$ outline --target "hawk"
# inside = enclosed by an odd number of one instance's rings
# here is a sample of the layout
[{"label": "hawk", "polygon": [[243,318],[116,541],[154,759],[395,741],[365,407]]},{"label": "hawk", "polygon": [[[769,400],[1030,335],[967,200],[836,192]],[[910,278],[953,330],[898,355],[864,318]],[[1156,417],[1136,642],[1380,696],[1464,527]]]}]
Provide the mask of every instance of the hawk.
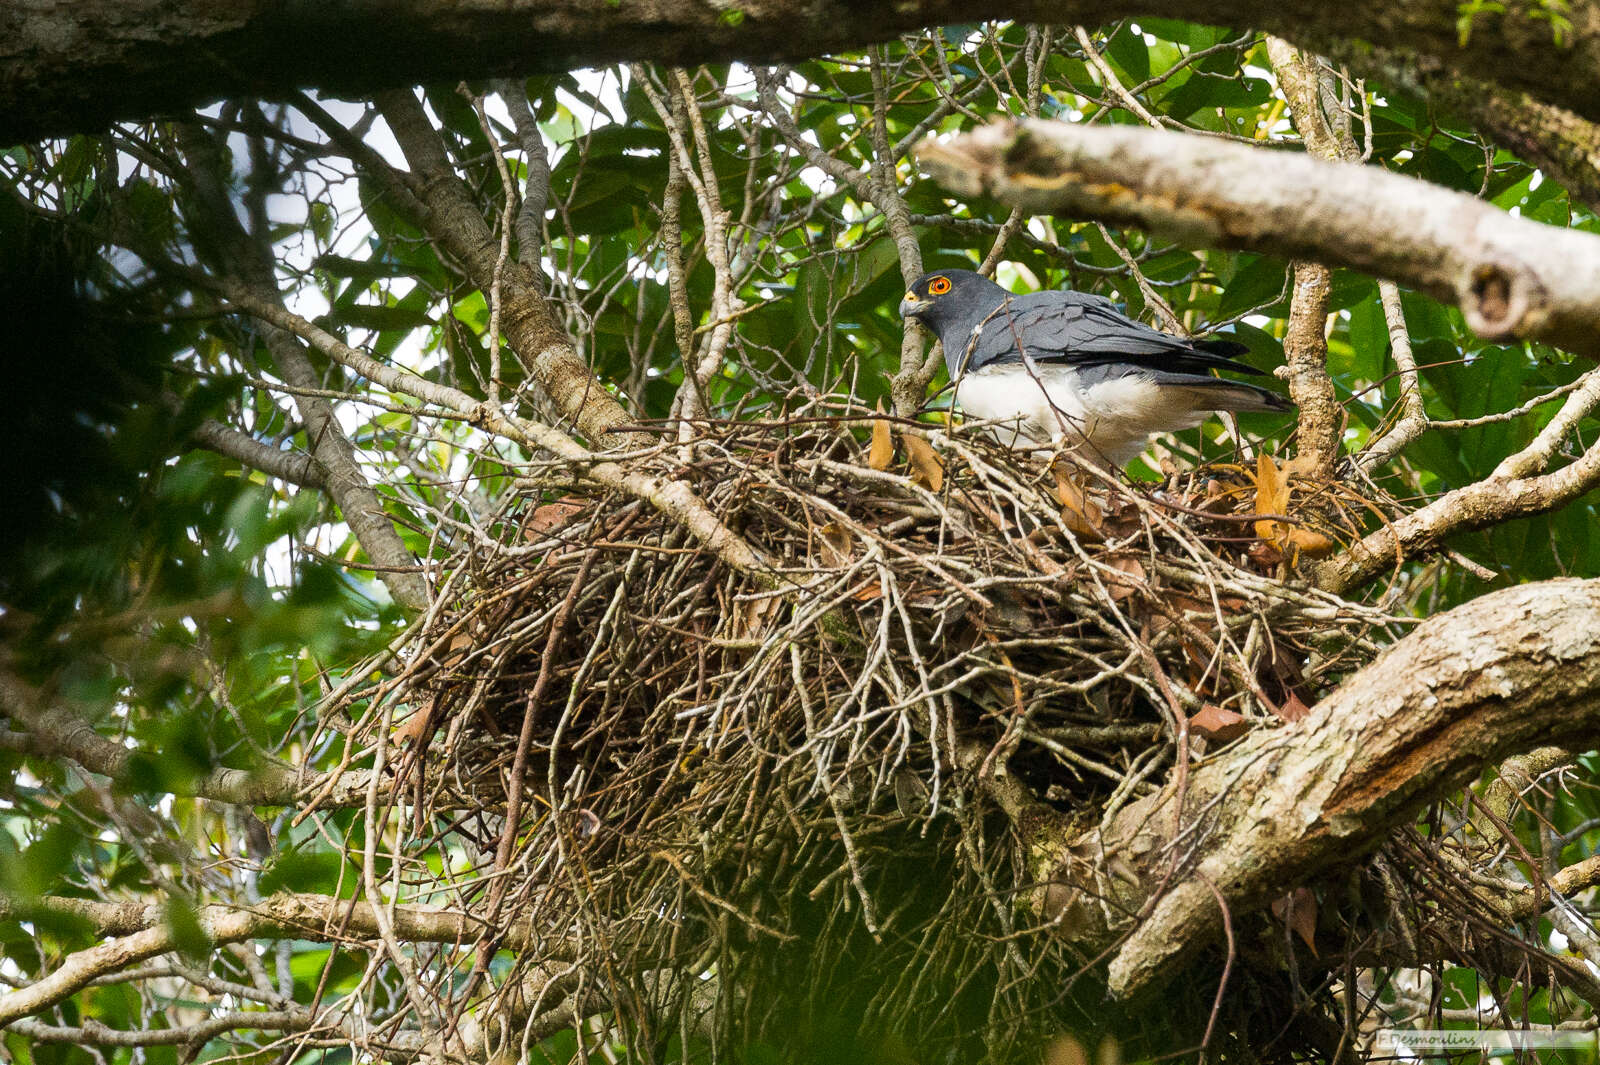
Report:
[{"label": "hawk", "polygon": [[1293,410],[1293,403],[1276,393],[1257,385],[1211,376],[1213,368],[1257,375],[1263,372],[1231,358],[1248,351],[1241,343],[1221,338],[1191,339],[1164,333],[1129,318],[1105,297],[1068,290],[1015,295],[973,271],[951,269],[926,273],[912,284],[899,306],[902,317],[919,319],[939,336],[958,404],[969,418],[997,421],[996,436],[1012,446],[1067,446],[1119,467],[1141,454],[1152,435],[1197,427],[1212,411],[1271,412]]}]

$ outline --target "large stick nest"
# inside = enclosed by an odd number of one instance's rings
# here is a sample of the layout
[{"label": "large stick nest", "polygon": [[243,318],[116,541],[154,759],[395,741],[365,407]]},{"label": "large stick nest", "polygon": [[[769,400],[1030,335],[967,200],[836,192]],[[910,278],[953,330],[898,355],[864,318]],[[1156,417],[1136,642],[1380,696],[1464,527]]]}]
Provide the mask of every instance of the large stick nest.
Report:
[{"label": "large stick nest", "polygon": [[[989,1055],[1062,1022],[1069,991],[1085,964],[1037,921],[1009,825],[983,784],[1004,775],[1089,827],[1162,784],[1186,722],[1190,754],[1300,712],[1369,655],[1378,612],[1296,585],[1290,553],[1315,540],[1250,514],[1262,497],[1254,467],[1216,466],[1137,488],[1091,468],[1001,449],[976,432],[888,426],[819,406],[783,423],[716,423],[643,463],[661,477],[686,480],[718,518],[774,563],[769,573],[739,573],[643,500],[585,491],[562,463],[529,467],[517,508],[460,553],[440,607],[414,640],[398,693],[416,710],[401,738],[432,741],[400,762],[397,797],[417,809],[417,824],[447,825],[476,844],[465,896],[505,921],[528,920],[549,942],[521,962],[529,1038],[585,1000],[609,1003],[621,1023],[654,1040],[715,1029],[740,1041],[824,1046],[833,1025],[911,1044],[931,1038],[979,1038]],[[1336,536],[1340,507],[1327,500],[1300,512]],[[513,790],[518,808],[508,830],[503,815]]]}]

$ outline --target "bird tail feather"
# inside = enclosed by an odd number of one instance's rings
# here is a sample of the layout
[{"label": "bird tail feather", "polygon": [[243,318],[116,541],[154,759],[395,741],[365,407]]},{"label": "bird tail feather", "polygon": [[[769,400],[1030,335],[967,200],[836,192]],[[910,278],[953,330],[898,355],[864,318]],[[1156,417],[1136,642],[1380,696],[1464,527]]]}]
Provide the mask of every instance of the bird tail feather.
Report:
[{"label": "bird tail feather", "polygon": [[1219,378],[1172,374],[1161,382],[1168,387],[1178,387],[1187,392],[1196,410],[1205,410],[1239,412],[1281,412],[1294,409],[1294,404],[1281,395],[1256,385]]}]

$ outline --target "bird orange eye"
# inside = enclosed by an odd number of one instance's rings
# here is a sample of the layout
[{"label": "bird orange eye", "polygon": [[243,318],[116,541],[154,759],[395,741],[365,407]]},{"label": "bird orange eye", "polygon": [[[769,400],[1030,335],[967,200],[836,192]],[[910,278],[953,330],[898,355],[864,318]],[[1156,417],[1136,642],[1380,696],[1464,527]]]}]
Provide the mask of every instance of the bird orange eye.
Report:
[{"label": "bird orange eye", "polygon": [[943,276],[932,278],[928,284],[928,292],[932,295],[938,296],[948,293],[951,289],[951,283],[949,279]]}]

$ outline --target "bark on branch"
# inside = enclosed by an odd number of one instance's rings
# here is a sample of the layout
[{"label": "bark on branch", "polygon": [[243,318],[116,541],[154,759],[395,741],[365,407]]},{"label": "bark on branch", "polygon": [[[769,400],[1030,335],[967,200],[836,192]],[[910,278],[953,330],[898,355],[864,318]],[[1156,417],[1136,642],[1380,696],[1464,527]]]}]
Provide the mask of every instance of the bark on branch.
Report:
[{"label": "bark on branch", "polygon": [[[414,94],[408,91],[383,94],[379,107],[415,173],[410,192],[397,207],[409,208],[432,239],[460,263],[488,301],[498,291],[500,320],[507,341],[546,394],[589,441],[603,447],[628,448],[647,446],[649,438],[624,429],[635,421],[601,384],[574,349],[547,298],[541,293],[535,269],[520,260],[502,260],[500,245],[449,159],[438,134]],[[371,160],[365,164],[368,170],[387,165]]]},{"label": "bark on branch", "polygon": [[598,452],[590,451],[559,430],[536,421],[506,413],[459,390],[384,363],[348,345],[311,322],[288,311],[262,290],[238,283],[200,279],[223,294],[234,307],[260,321],[291,333],[335,362],[390,391],[436,405],[470,423],[528,447],[545,450],[572,464],[574,474],[596,485],[619,490],[645,501],[677,522],[730,566],[777,586],[771,562],[723,522],[685,482],[658,477]]},{"label": "bark on branch", "polygon": [[[0,1028],[69,998],[96,979],[148,959],[180,949],[182,941],[169,924],[162,904],[112,903],[53,897],[24,900],[0,894],[0,920],[31,919],[46,915],[88,922],[106,941],[68,956],[57,968],[42,979],[0,996]],[[328,941],[377,937],[380,917],[368,903],[320,895],[279,894],[248,908],[220,904],[201,907],[197,914],[199,928],[217,946],[257,938],[286,938]],[[387,915],[396,936],[409,942],[459,943],[472,941],[485,931],[484,922],[470,913],[433,906],[392,906]],[[523,920],[496,930],[504,947],[520,951],[539,950],[541,958],[560,959],[567,954],[567,946]]]},{"label": "bark on branch", "polygon": [[[70,758],[88,771],[125,783],[129,778],[130,763],[138,752],[97,733],[92,724],[66,707],[49,701],[43,694],[11,672],[0,667],[0,710],[23,728],[27,740],[5,745],[37,756]],[[192,781],[184,793],[216,801],[253,806],[287,806],[311,795],[318,795],[320,806],[353,806],[363,802],[370,783],[371,770],[354,770],[335,776],[313,772],[303,774],[288,765],[266,764],[253,769],[218,768]]]},{"label": "bark on branch", "polygon": [[1324,53],[1334,41],[1357,40],[1527,93],[1595,120],[1600,118],[1600,2],[1571,0],[1558,11],[1568,24],[1557,35],[1544,4],[1487,5],[1472,18],[1463,44],[1458,0],[1409,0],[1405,3],[1294,5],[1255,0],[1036,0],[815,0],[802,6],[779,0],[703,3],[675,0],[514,0],[421,4],[400,0],[371,0],[362,4],[266,5],[235,0],[198,6],[155,0],[59,0],[0,6],[0,143],[99,127],[109,121],[184,109],[229,95],[282,96],[304,86],[353,95],[422,82],[558,71],[624,60],[655,60],[683,67],[711,61],[797,59],[883,41],[918,28],[991,19],[1093,25],[1128,16],[1162,16],[1216,25],[1258,27]]},{"label": "bark on branch", "polygon": [[[1175,788],[1127,807],[1108,828],[1074,840],[1062,851],[1041,904],[1059,919],[1063,934],[1094,949],[1104,948],[1132,926],[1110,964],[1111,988],[1124,995],[1151,988],[1179,969],[1184,959],[1222,935],[1219,895],[1235,915],[1263,904],[1370,849],[1432,797],[1462,784],[1489,762],[1543,745],[1591,739],[1600,723],[1600,581],[1556,580],[1495,592],[1424,623],[1325,699],[1299,724],[1256,733],[1219,758],[1193,768],[1183,790],[1182,833],[1173,838]],[[1164,894],[1152,895],[1172,867],[1174,851],[1195,857],[1179,867]],[[1141,915],[1138,921],[1107,919],[1115,913]]]},{"label": "bark on branch", "polygon": [[[1293,295],[1283,344],[1291,396],[1299,409],[1298,431],[1299,453],[1316,477],[1331,479],[1339,454],[1345,418],[1328,371],[1326,331],[1332,285],[1332,271],[1316,261],[1292,263]],[[1329,78],[1319,58],[1302,52],[1280,38],[1268,37],[1267,49],[1302,141],[1311,155],[1320,159],[1354,161],[1359,153],[1354,152],[1347,123],[1338,128],[1326,113],[1322,102]]]},{"label": "bark on branch", "polygon": [[234,459],[247,466],[301,487],[327,489],[326,476],[312,455],[282,450],[212,419],[206,419],[194,429],[193,440],[199,446]]},{"label": "bark on branch", "polygon": [[1472,197],[1372,167],[1317,160],[1297,153],[1259,149],[1189,135],[1130,127],[1087,127],[1048,120],[1003,121],[942,142],[926,140],[916,154],[940,182],[965,195],[985,194],[1034,212],[1053,212],[1141,226],[1190,245],[1248,250],[1348,267],[1408,285],[1460,307],[1473,330],[1490,340],[1536,339],[1591,357],[1600,357],[1600,237],[1518,218]]}]

